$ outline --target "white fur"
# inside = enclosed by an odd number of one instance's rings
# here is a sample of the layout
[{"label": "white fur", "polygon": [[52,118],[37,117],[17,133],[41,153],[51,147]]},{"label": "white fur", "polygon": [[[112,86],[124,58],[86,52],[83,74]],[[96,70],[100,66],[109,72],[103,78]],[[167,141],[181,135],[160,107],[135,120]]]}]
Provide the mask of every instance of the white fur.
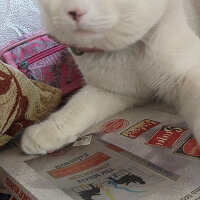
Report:
[{"label": "white fur", "polygon": [[[88,0],[39,0],[42,16],[46,27],[50,33],[66,44],[89,48],[93,47],[105,50],[105,53],[85,53],[82,57],[74,56],[88,84],[82,90],[72,97],[70,101],[65,107],[51,115],[47,120],[39,124],[33,126],[27,129],[22,139],[22,149],[29,154],[42,154],[61,147],[76,140],[81,134],[85,130],[90,126],[116,113],[135,105],[140,105],[154,97],[165,100],[167,103],[174,104],[186,121],[193,132],[199,143],[200,141],[200,40],[197,35],[199,31],[199,25],[196,21],[198,10],[195,10],[199,0]],[[78,9],[87,13],[82,17],[78,25],[67,15],[67,11],[72,11]],[[76,33],[77,27],[82,31]],[[184,11],[184,6],[187,7]]]}]

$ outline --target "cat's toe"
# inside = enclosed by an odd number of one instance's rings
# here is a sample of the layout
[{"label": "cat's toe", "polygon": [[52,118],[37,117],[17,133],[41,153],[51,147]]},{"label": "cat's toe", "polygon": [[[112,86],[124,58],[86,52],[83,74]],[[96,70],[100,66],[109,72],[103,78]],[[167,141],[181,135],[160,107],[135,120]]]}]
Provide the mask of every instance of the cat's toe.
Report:
[{"label": "cat's toe", "polygon": [[64,130],[59,130],[57,126],[52,122],[48,121],[49,122],[44,122],[36,125],[30,126],[32,127],[27,128],[22,138],[21,147],[24,152],[28,154],[45,154],[51,151],[53,151],[57,149],[62,147],[64,145],[72,142],[77,138],[75,137],[66,138]]},{"label": "cat's toe", "polygon": [[42,146],[41,146],[28,134],[27,133],[28,129],[24,135],[23,134],[21,145],[22,150],[27,154],[46,154],[47,152],[47,151],[45,148],[44,150]]}]

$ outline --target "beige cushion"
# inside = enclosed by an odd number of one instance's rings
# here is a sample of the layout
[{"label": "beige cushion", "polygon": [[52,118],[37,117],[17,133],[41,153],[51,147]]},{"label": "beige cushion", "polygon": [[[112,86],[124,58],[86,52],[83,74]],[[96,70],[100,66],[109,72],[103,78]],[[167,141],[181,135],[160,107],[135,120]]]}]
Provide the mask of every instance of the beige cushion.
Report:
[{"label": "beige cushion", "polygon": [[25,75],[13,68],[5,64],[0,61],[0,148],[13,138],[21,129],[41,120],[48,116],[50,112],[56,109],[60,102],[61,98],[61,92],[60,90],[44,84],[34,81],[28,79]]}]

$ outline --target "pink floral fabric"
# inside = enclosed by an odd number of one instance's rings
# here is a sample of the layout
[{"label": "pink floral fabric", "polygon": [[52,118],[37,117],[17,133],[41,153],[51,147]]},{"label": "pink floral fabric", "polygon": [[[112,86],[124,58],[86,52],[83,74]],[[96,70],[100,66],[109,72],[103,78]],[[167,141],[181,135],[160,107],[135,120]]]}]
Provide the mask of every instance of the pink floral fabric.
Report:
[{"label": "pink floral fabric", "polygon": [[0,48],[0,56],[3,61],[24,73],[27,77],[52,86],[58,88],[62,89],[62,95],[64,96],[69,93],[81,87],[84,83],[82,76],[67,47],[63,45],[58,43],[48,36],[48,34],[43,31],[39,31],[37,32],[22,36],[16,39],[11,41],[7,44]]}]

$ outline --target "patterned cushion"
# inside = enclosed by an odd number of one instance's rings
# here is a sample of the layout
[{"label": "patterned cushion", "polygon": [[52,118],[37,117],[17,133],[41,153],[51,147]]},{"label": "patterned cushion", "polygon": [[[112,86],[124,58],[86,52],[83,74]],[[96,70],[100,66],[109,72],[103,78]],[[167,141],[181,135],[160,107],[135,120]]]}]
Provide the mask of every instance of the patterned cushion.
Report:
[{"label": "patterned cushion", "polygon": [[60,90],[44,84],[29,79],[23,74],[15,69],[4,63],[0,62],[0,149],[9,141],[22,129],[30,125],[43,119],[59,105],[61,98],[61,92]]}]

